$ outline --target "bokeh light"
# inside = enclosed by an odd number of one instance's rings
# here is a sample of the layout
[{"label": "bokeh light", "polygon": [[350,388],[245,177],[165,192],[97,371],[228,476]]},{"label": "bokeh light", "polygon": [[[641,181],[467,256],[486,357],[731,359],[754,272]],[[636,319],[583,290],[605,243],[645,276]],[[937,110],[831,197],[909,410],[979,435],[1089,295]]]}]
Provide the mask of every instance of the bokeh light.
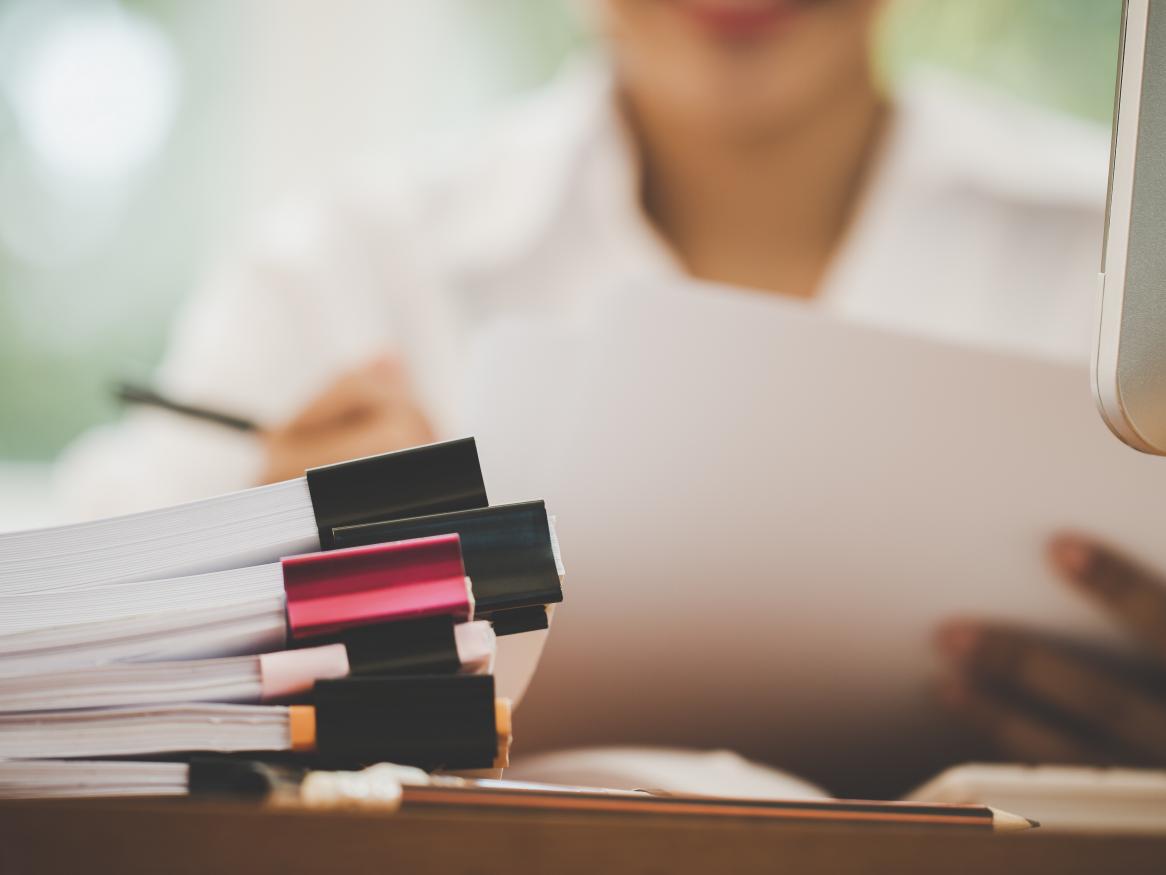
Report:
[{"label": "bokeh light", "polygon": [[171,128],[178,104],[178,65],[166,34],[148,20],[113,3],[89,3],[29,22],[10,64],[10,73],[3,82],[19,132],[49,174],[81,182],[112,182],[130,175],[157,154]]}]

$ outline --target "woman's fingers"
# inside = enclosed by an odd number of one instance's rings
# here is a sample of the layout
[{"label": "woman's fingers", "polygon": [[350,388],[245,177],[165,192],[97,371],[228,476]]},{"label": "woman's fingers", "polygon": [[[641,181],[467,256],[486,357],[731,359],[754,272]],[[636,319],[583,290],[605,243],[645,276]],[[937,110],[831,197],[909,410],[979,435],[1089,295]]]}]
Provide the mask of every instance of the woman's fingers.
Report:
[{"label": "woman's fingers", "polygon": [[952,680],[941,688],[940,695],[944,704],[990,741],[1006,757],[1020,761],[1065,764],[1097,764],[1105,761],[1104,752],[1094,749],[1068,731],[1048,724],[986,691],[960,680]]},{"label": "woman's fingers", "polygon": [[403,366],[391,359],[381,359],[343,375],[287,424],[267,430],[263,435],[266,464],[262,477],[264,483],[302,475],[307,468],[428,443],[435,439],[432,427],[411,390]]},{"label": "woman's fingers", "polygon": [[1166,660],[1166,577],[1084,537],[1073,534],[1060,534],[1050,542],[1049,553],[1052,563],[1064,577],[1100,604],[1153,650],[1161,659]]},{"label": "woman's fingers", "polygon": [[394,358],[380,357],[362,366],[342,374],[305,406],[287,426],[292,429],[305,430],[324,428],[352,419],[375,414],[387,408],[396,406],[409,397],[408,382],[402,365]]},{"label": "woman's fingers", "polygon": [[273,430],[264,435],[265,466],[260,482],[274,482],[300,476],[310,468],[370,455],[404,449],[433,442],[435,438],[429,422],[418,409],[392,415],[362,418],[349,422],[340,421],[327,428]]},{"label": "woman's fingers", "polygon": [[1035,634],[1006,627],[952,623],[941,636],[941,646],[964,675],[976,684],[1006,690],[1012,698],[1035,703],[1044,714],[1065,715],[1065,725],[1075,723],[1131,752],[1137,758],[1166,763],[1166,703],[1160,692],[1113,674],[1085,658]]}]

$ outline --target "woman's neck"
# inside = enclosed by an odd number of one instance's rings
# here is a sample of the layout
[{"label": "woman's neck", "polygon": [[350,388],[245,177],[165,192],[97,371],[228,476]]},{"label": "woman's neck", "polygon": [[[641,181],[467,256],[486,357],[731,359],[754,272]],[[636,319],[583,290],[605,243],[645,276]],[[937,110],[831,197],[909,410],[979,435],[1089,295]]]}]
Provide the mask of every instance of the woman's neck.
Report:
[{"label": "woman's neck", "polygon": [[816,293],[852,217],[882,130],[886,107],[867,77],[818,106],[791,125],[751,137],[735,137],[688,126],[639,106],[633,94],[625,95],[625,109],[641,154],[643,206],[650,220],[669,241],[690,273],[699,278],[810,298]]}]

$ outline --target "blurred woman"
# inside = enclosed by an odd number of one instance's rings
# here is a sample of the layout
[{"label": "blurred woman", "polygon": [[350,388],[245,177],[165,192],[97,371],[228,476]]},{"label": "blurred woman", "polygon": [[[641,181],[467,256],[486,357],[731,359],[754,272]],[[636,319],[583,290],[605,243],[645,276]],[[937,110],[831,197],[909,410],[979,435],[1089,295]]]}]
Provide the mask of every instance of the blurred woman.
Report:
[{"label": "blurred woman", "polygon": [[391,179],[274,212],[251,244],[196,295],[178,327],[157,381],[182,399],[237,411],[267,426],[258,440],[147,411],[87,438],[75,452],[67,481],[93,513],[164,503],[297,475],[307,466],[410,445],[457,428],[456,391],[466,341],[490,318],[509,311],[569,315],[603,292],[639,280],[687,275],[798,298],[835,313],[960,340],[1075,358],[1086,354],[1102,222],[1106,158],[1105,133],[950,79],[916,80],[889,97],[877,88],[870,58],[880,0],[595,0],[590,4],[606,54],[572,70],[446,159],[397,172]]},{"label": "blurred woman", "polygon": [[274,214],[255,241],[196,295],[178,326],[157,382],[174,397],[256,418],[264,428],[256,437],[145,410],[84,438],[74,450],[63,479],[92,512],[112,512],[171,502],[300,475],[306,467],[425,442],[458,430],[458,389],[471,339],[494,317],[516,313],[580,319],[597,296],[630,283],[693,277],[801,299],[830,313],[958,341],[1072,359],[1086,357],[1105,203],[1106,133],[950,78],[916,79],[889,96],[879,89],[872,71],[872,35],[882,4],[877,0],[590,0],[604,53],[577,68],[441,160]]}]

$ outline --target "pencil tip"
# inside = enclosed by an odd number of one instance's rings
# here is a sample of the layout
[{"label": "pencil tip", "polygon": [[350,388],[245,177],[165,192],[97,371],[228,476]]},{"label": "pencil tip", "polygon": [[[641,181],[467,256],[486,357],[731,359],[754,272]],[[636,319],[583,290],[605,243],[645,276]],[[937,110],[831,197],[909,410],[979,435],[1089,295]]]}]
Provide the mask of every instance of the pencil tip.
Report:
[{"label": "pencil tip", "polygon": [[1025,818],[1029,824],[1030,828],[1040,828],[1040,822],[1034,819],[1029,818]]},{"label": "pencil tip", "polygon": [[997,831],[1004,832],[1025,830],[1038,827],[1039,823],[1034,820],[997,809],[990,809],[993,816],[993,826]]}]

